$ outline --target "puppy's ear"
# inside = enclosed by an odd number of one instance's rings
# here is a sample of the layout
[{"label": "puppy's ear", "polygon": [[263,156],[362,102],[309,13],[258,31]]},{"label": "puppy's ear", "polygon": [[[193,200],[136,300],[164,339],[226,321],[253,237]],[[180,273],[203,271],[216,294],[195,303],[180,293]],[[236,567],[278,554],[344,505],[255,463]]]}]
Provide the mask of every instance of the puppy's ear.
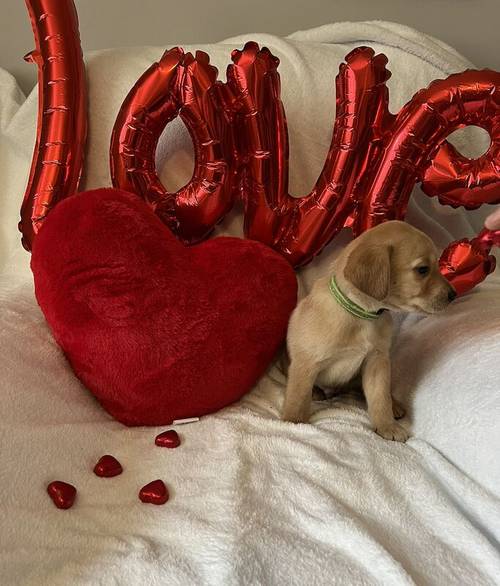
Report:
[{"label": "puppy's ear", "polygon": [[367,247],[359,245],[355,247],[348,257],[344,270],[344,277],[363,293],[378,300],[382,300],[389,294],[390,282],[390,257],[393,249],[389,246],[380,245]]}]

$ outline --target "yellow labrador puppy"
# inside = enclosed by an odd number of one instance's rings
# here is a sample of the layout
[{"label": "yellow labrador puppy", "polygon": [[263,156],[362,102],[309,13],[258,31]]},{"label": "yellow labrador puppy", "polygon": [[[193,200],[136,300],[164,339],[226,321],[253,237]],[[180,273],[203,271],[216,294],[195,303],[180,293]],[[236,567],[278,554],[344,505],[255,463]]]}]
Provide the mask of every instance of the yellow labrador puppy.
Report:
[{"label": "yellow labrador puppy", "polygon": [[316,281],[310,293],[297,306],[290,319],[287,341],[289,359],[288,378],[283,415],[285,421],[305,422],[309,419],[313,385],[317,384],[323,388],[334,388],[347,383],[360,373],[371,421],[377,433],[388,440],[407,441],[407,431],[394,420],[404,415],[403,408],[392,399],[390,380],[390,352],[392,333],[391,311],[417,312],[429,314],[443,310],[456,296],[455,290],[439,272],[437,251],[432,241],[426,235],[404,222],[389,221],[362,234],[348,245],[336,260],[329,276]]}]

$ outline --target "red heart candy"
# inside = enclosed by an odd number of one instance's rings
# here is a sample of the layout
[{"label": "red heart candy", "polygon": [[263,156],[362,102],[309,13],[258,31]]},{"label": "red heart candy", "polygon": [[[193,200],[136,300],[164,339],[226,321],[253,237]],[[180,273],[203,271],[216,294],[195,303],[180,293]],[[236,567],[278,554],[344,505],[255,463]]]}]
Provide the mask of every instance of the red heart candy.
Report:
[{"label": "red heart candy", "polygon": [[181,244],[142,200],[135,195],[112,189],[101,189],[79,194],[59,202],[44,222],[33,247],[32,264],[37,298],[55,338],[66,354],[76,374],[111,414],[126,425],[164,425],[176,420],[213,412],[237,400],[253,386],[265,371],[285,337],[289,315],[295,306],[297,285],[294,271],[281,256],[261,243],[237,238],[215,238],[190,248]]},{"label": "red heart candy", "polygon": [[167,488],[163,481],[158,479],[146,485],[140,489],[139,493],[139,497],[142,502],[147,503],[158,505],[164,504],[168,501],[169,497],[168,489]]},{"label": "red heart candy", "polygon": [[99,460],[93,469],[95,474],[100,477],[113,477],[118,475],[122,473],[123,469],[120,463],[117,459],[110,455],[103,455]]},{"label": "red heart candy", "polygon": [[74,503],[77,492],[76,488],[70,484],[60,481],[52,481],[47,487],[47,492],[57,508],[62,509],[69,509]]},{"label": "red heart candy", "polygon": [[179,446],[181,442],[178,433],[174,430],[168,430],[163,432],[156,436],[155,443],[157,446],[169,448],[175,448]]}]

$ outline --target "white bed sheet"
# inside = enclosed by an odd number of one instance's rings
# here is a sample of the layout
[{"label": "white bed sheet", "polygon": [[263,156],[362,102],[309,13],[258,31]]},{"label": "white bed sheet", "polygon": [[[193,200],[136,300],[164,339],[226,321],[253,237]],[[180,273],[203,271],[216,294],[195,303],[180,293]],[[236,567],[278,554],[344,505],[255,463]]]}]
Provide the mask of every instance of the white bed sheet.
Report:
[{"label": "white bed sheet", "polygon": [[[500,284],[495,278],[436,318],[404,319],[394,349],[394,391],[410,407],[413,436],[406,445],[384,441],[371,431],[364,407],[352,399],[316,404],[311,426],[279,422],[283,386],[275,368],[238,404],[179,429],[183,442],[177,450],[156,449],[152,441],[161,428],[126,428],[109,417],[74,376],[53,340],[34,299],[26,254],[19,247],[16,229],[18,209],[29,166],[36,114],[36,95],[24,102],[12,78],[0,70],[0,202],[5,213],[0,224],[4,272],[0,280],[0,516],[0,575],[2,584],[297,584],[496,584],[500,575],[500,467],[498,457],[500,409],[498,350],[500,339]],[[418,88],[468,64],[451,49],[410,29],[387,23],[344,23],[295,34],[290,41],[260,34],[251,36],[269,45],[282,59],[283,88],[292,139],[292,189],[296,194],[309,190],[328,147],[333,111],[333,80],[340,61],[353,46],[367,43],[390,56],[392,107],[397,110]],[[117,106],[142,70],[161,54],[161,48],[102,52],[88,57],[90,89],[90,148],[86,170],[86,187],[109,185],[106,154],[110,132]],[[480,218],[444,208],[417,192],[411,206],[410,220],[431,234],[440,246],[479,227]],[[175,187],[188,177],[191,148],[182,127],[177,124],[160,147],[159,160],[163,178]],[[48,481],[62,479],[78,487],[78,501],[69,512],[55,509],[44,491]],[[143,504],[136,498],[140,486],[162,477],[171,491],[171,499],[163,508]],[[299,276],[303,292],[327,267],[338,246],[349,236],[344,234]],[[124,465],[123,476],[101,480],[91,473],[92,466],[103,453],[113,453]],[[228,60],[229,49],[244,42],[240,38],[207,48],[221,70]],[[240,234],[242,220],[235,214],[218,229],[223,233]]]},{"label": "white bed sheet", "polygon": [[[28,283],[0,288],[2,368],[0,483],[0,573],[3,585],[135,584],[235,584],[437,584],[498,584],[500,525],[498,451],[500,406],[497,357],[491,350],[478,357],[483,335],[498,348],[500,341],[499,286],[489,312],[482,315],[461,354],[444,332],[482,305],[482,292],[463,301],[441,321],[422,320],[408,349],[399,351],[396,361],[396,388],[407,390],[408,378],[400,372],[411,371],[410,382],[414,389],[413,437],[405,444],[387,442],[372,432],[364,407],[348,402],[316,403],[311,425],[293,425],[279,421],[282,392],[278,372],[273,370],[241,403],[178,429],[183,443],[175,451],[154,447],[153,439],[163,428],[126,428],[110,418],[76,380],[47,329]],[[60,478],[75,485],[79,492],[75,506],[66,512],[55,509],[45,492],[47,483]],[[172,499],[162,507],[141,504],[136,496],[140,487],[157,478],[165,479]],[[113,479],[99,479],[90,470],[103,453],[111,453],[123,463],[124,473]],[[436,338],[442,340],[442,359],[420,380],[411,368],[431,363]],[[450,377],[449,354],[458,364]]]}]

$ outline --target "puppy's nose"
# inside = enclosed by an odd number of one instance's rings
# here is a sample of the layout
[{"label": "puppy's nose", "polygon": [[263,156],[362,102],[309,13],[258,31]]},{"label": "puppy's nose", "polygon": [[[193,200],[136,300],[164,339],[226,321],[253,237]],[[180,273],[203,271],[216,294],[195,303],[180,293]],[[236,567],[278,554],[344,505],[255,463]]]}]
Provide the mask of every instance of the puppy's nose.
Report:
[{"label": "puppy's nose", "polygon": [[448,293],[448,298],[449,302],[452,302],[457,296],[457,294],[455,290],[450,288],[449,292]]}]

